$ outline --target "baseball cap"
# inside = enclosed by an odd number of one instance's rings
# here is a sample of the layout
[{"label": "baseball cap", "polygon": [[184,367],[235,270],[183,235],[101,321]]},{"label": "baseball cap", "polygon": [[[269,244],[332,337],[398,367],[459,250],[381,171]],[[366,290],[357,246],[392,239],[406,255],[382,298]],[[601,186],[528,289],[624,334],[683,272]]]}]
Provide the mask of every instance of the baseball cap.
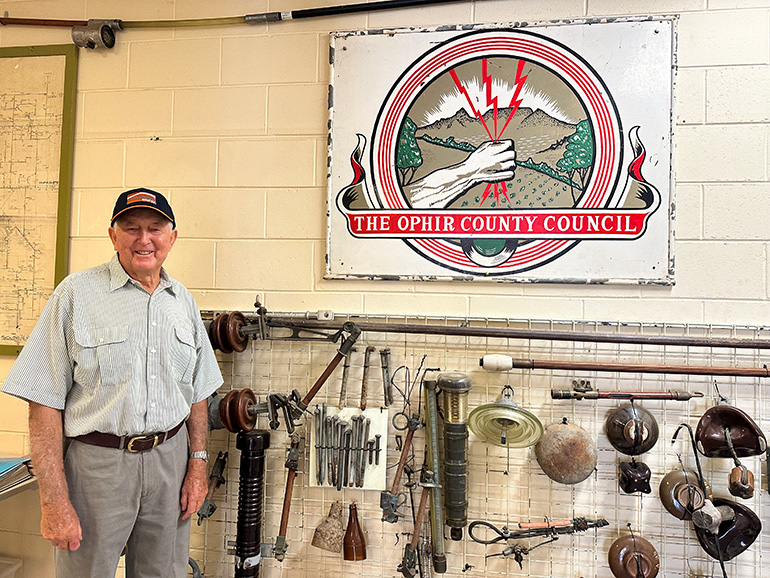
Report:
[{"label": "baseball cap", "polygon": [[114,224],[115,219],[124,212],[137,208],[145,208],[156,210],[172,222],[172,228],[175,228],[175,220],[173,212],[170,205],[167,200],[162,194],[147,188],[136,188],[121,193],[117,199],[113,211],[110,225]]}]

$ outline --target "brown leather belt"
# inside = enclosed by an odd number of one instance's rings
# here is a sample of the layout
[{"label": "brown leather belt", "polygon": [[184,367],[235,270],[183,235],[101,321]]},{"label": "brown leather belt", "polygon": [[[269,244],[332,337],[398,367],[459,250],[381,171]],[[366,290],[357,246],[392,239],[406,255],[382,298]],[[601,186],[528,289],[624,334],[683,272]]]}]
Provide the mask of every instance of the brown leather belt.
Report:
[{"label": "brown leather belt", "polygon": [[81,442],[98,446],[117,449],[124,449],[129,452],[136,453],[147,451],[159,445],[165,441],[172,438],[175,434],[179,432],[185,422],[183,421],[172,429],[165,432],[132,436],[120,436],[99,432],[93,432],[72,438]]}]

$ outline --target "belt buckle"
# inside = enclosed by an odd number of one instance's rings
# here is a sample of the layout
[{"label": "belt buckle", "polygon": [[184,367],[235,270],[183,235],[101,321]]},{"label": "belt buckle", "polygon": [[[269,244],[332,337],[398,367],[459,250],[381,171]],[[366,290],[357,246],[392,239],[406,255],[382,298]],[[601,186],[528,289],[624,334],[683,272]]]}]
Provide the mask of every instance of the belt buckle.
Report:
[{"label": "belt buckle", "polygon": [[[126,451],[133,453],[140,453],[152,449],[158,445],[160,440],[160,434],[156,434],[152,436],[137,436],[130,438],[126,447]],[[134,442],[141,442],[150,441],[151,439],[153,443],[151,447],[144,449],[134,449],[133,446]]]}]

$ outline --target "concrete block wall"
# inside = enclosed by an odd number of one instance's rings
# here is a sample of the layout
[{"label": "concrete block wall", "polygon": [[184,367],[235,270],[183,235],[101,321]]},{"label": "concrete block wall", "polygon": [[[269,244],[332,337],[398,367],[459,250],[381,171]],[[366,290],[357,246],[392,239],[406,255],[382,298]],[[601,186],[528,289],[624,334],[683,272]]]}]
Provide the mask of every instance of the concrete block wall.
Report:
[{"label": "concrete block wall", "polygon": [[[251,309],[257,293],[271,310],[330,310],[371,313],[708,323],[767,324],[770,317],[767,217],[770,197],[768,143],[770,131],[770,0],[552,0],[475,0],[437,6],[249,26],[119,31],[115,48],[109,51],[80,51],[70,253],[71,272],[108,260],[113,251],[105,233],[113,200],[122,189],[148,185],[169,195],[180,222],[179,240],[166,265],[170,272],[192,290],[201,309]],[[326,193],[328,46],[330,30],[604,17],[648,14],[679,14],[679,38],[674,167],[676,174],[676,284],[671,287],[423,283],[324,280]],[[203,18],[341,4],[345,1],[146,0],[124,3],[77,0],[0,0],[0,12],[15,17],[78,19],[117,18],[128,20]],[[51,576],[51,557],[26,514],[37,509],[35,493],[27,492],[1,505],[0,556],[22,552],[25,578]],[[24,405],[5,396],[0,401],[0,452],[20,453],[28,447]],[[69,28],[0,26],[0,47],[71,43]],[[0,379],[5,375],[13,359],[0,358]]]}]

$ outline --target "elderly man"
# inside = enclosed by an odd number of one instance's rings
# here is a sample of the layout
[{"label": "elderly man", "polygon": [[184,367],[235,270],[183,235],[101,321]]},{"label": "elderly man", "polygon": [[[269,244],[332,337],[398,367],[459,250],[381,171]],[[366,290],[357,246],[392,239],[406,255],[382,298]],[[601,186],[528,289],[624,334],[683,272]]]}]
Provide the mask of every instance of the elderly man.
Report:
[{"label": "elderly man", "polygon": [[126,548],[126,575],[130,578],[166,578],[187,576],[190,517],[202,505],[207,489],[207,398],[223,381],[196,304],[188,291],[161,268],[178,235],[172,209],[163,195],[148,189],[135,189],[122,193],[117,199],[108,232],[116,253],[111,262],[68,276],[54,291],[29,339],[3,385],[3,391],[28,401],[32,461],[40,486],[42,535],[56,547],[56,578],[113,578],[122,552]]}]

